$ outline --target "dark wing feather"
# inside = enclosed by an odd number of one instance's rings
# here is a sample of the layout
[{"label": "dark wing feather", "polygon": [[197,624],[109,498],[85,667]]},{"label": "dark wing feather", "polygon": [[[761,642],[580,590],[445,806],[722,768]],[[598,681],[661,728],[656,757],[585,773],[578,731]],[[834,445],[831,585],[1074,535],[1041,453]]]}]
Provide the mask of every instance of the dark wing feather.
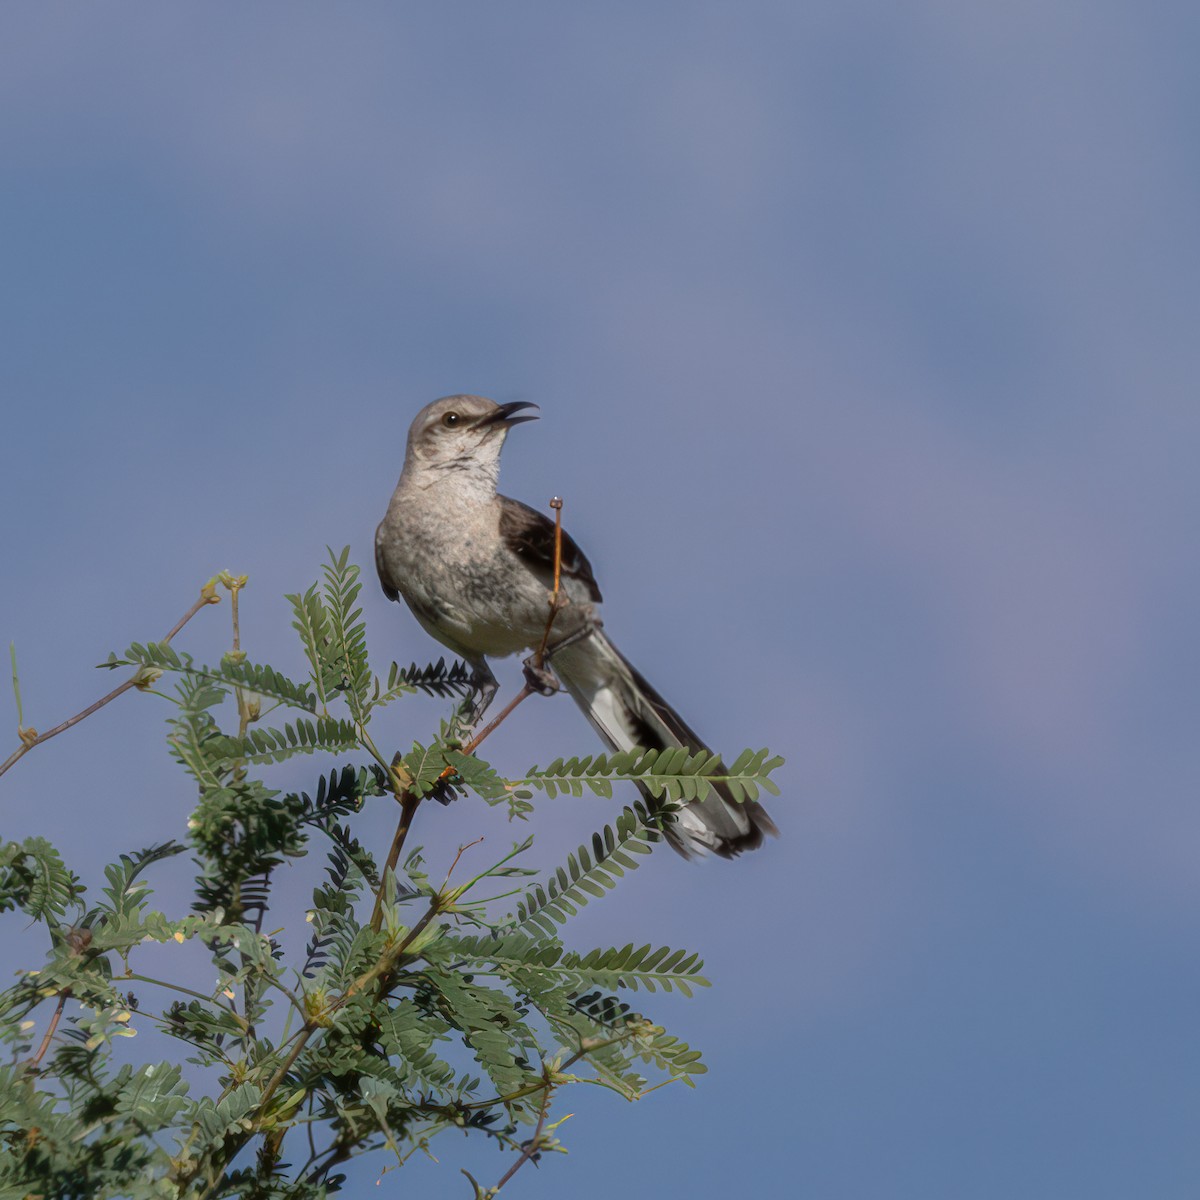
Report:
[{"label": "dark wing feather", "polygon": [[[552,579],[554,563],[555,524],[545,515],[518,501],[503,496],[499,498],[501,508],[499,526],[500,535],[509,549],[528,565],[546,572]],[[572,538],[564,530],[562,534],[561,555],[561,575],[581,581],[587,588],[592,602],[600,602],[602,598],[589,561]]]},{"label": "dark wing feather", "polygon": [[380,543],[377,536],[375,546],[375,560],[378,574],[383,592],[390,601],[398,601],[400,597],[398,591],[392,583],[386,569]]}]

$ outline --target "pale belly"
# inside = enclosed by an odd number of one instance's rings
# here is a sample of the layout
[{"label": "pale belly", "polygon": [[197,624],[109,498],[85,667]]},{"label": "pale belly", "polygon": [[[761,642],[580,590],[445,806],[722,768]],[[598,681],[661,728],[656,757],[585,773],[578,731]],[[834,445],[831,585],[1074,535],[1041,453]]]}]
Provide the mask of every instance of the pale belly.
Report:
[{"label": "pale belly", "polygon": [[[405,538],[390,538],[379,547],[390,577],[423,628],[455,654],[474,661],[532,651],[541,644],[550,610],[550,592],[540,579],[505,552],[486,557],[479,553],[479,546],[490,539],[461,535],[448,543],[432,531],[409,529]],[[585,589],[574,579],[562,580],[569,604],[556,615],[550,641],[564,636],[595,615]]]}]

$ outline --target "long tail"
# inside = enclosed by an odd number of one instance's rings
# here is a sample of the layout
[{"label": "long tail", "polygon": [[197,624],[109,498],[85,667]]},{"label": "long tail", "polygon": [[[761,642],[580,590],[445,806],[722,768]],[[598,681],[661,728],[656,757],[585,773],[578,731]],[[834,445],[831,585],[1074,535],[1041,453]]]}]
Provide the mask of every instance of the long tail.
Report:
[{"label": "long tail", "polygon": [[[589,636],[558,651],[553,658],[553,670],[609,748],[622,752],[637,747],[658,750],[681,747],[694,751],[709,749],[680,716],[624,657],[599,628]],[[711,853],[728,858],[761,846],[765,834],[778,835],[778,830],[764,809],[756,802],[738,803],[723,784],[717,784],[703,800],[691,801],[663,831],[671,845],[686,858]],[[643,794],[653,804],[656,799],[643,787]]]}]

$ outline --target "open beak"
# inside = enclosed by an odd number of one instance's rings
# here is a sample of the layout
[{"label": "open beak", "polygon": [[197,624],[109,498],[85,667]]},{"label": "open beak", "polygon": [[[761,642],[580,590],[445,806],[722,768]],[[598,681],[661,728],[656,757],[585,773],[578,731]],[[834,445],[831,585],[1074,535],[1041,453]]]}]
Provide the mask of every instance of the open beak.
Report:
[{"label": "open beak", "polygon": [[519,401],[500,405],[491,413],[476,422],[476,428],[482,428],[494,425],[501,425],[507,428],[520,423],[538,419],[538,415],[534,413],[517,414],[526,409],[538,409],[537,405],[531,402],[523,402]]}]

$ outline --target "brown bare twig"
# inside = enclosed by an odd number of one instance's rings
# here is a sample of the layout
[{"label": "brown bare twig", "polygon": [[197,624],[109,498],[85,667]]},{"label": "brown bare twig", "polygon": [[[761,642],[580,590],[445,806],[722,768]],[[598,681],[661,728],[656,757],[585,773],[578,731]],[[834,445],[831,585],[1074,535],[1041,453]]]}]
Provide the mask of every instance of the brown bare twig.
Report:
[{"label": "brown bare twig", "polygon": [[553,591],[550,601],[550,611],[544,632],[535,657],[535,663],[540,668],[544,663],[545,654],[551,630],[560,605],[561,558],[562,538],[562,518],[563,500],[555,495],[550,502],[550,506],[555,512],[554,575]]},{"label": "brown bare twig", "polygon": [[35,1071],[49,1049],[64,1010],[65,1004],[70,995],[70,988],[63,990],[59,995],[56,1007],[44,1036],[36,1053],[25,1065],[25,1071],[30,1072]]},{"label": "brown bare twig", "polygon": [[554,1089],[548,1075],[548,1068],[543,1067],[544,1089],[537,1123],[533,1135],[525,1145],[520,1156],[491,1190],[489,1194],[494,1197],[526,1162],[531,1160],[541,1147],[541,1140]]},{"label": "brown bare twig", "polygon": [[442,909],[442,896],[435,895],[425,913],[399,943],[386,950],[375,965],[353,980],[342,994],[330,1002],[321,1019],[311,1018],[294,1034],[295,1041],[288,1055],[273,1074],[264,1089],[258,1104],[259,1120],[265,1117],[268,1104],[314,1034],[320,1030],[331,1016],[343,1007],[359,992],[390,973],[408,949],[425,930]]},{"label": "brown bare twig", "polygon": [[485,837],[481,836],[472,841],[459,846],[458,850],[455,857],[448,870],[442,885],[443,890],[447,887],[450,878],[454,870],[455,870],[465,851],[483,842]]},{"label": "brown bare twig", "polygon": [[[462,753],[469,755],[508,718],[515,709],[529,696],[533,694],[533,690],[527,682],[522,689],[488,725],[462,748]],[[447,768],[448,775],[454,773],[452,768]]]},{"label": "brown bare twig", "polygon": [[[143,671],[139,670],[132,677],[80,712],[45,733],[39,734],[33,729],[18,730],[22,745],[0,765],[0,775],[4,774],[21,758],[32,749],[74,726],[130,689],[144,683]],[[199,597],[189,609],[162,639],[159,644],[167,644],[191,619],[201,608],[209,604],[219,603],[219,599],[211,582],[202,589]]]},{"label": "brown bare twig", "polygon": [[379,932],[382,925],[383,905],[387,874],[395,871],[414,816],[421,798],[410,791],[405,791],[401,798],[401,815],[381,878],[381,882],[375,898],[375,903],[370,924],[372,932]]}]

